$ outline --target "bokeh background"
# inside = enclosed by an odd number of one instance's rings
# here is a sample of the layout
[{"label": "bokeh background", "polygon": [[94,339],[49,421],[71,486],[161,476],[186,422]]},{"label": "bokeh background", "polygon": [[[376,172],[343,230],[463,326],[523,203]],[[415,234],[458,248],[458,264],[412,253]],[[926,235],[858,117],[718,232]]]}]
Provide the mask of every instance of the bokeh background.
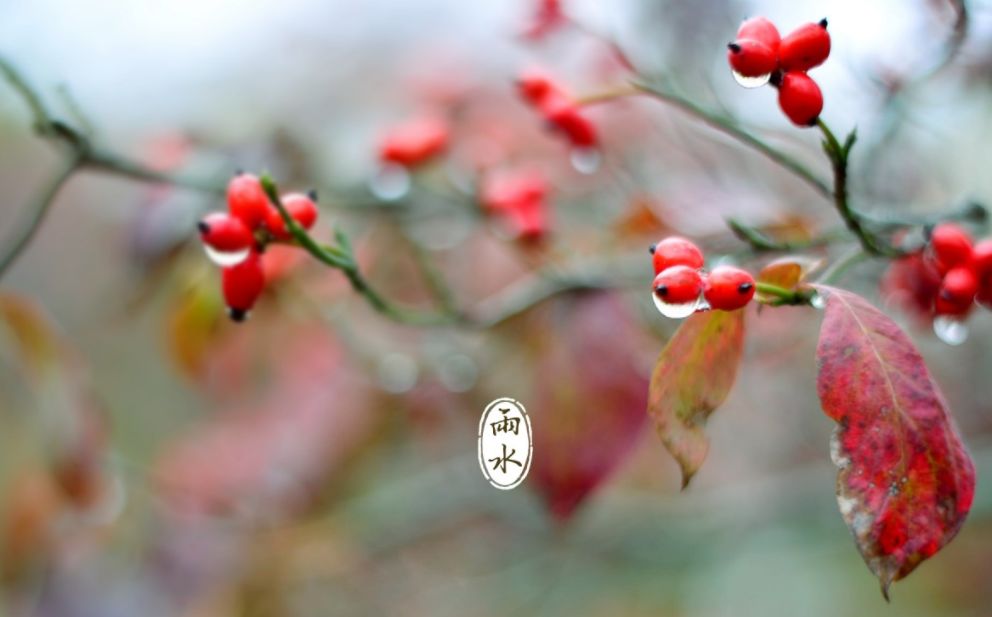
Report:
[{"label": "bokeh background", "polygon": [[[325,193],[319,236],[338,226],[350,232],[370,279],[392,298],[429,307],[431,286],[418,265],[433,263],[467,310],[499,310],[514,290],[578,268],[615,276],[615,290],[565,293],[481,331],[396,325],[370,310],[335,271],[288,251],[248,324],[225,321],[216,269],[205,259],[192,230],[201,213],[224,206],[218,196],[99,173],[80,173],[65,187],[32,244],[3,278],[0,333],[0,615],[92,616],[159,615],[820,615],[985,616],[992,613],[992,407],[992,317],[976,314],[966,343],[952,348],[892,305],[887,310],[909,330],[946,394],[980,474],[974,509],[958,538],[894,589],[886,607],[837,510],[827,443],[832,426],[818,407],[813,356],[820,316],[814,309],[748,309],[747,353],[735,389],[710,422],[711,453],[689,490],[680,493],[678,471],[643,415],[647,381],[654,359],[677,324],[657,315],[648,297],[647,244],[671,231],[698,238],[710,256],[727,255],[752,268],[769,261],[730,236],[722,219],[730,215],[791,238],[836,228],[835,212],[800,180],[678,110],[644,97],[598,104],[589,111],[603,134],[603,164],[590,176],[572,170],[565,147],[514,94],[513,79],[524,66],[543,66],[584,96],[611,90],[631,76],[607,42],[619,44],[644,78],[668,82],[705,108],[721,110],[827,177],[815,133],[792,127],[777,109],[774,90],[737,88],[724,63],[725,44],[746,15],[767,14],[784,29],[828,16],[835,51],[815,75],[826,95],[825,119],[839,132],[858,127],[852,182],[857,204],[876,213],[926,214],[971,200],[992,201],[987,149],[992,136],[992,2],[969,2],[968,36],[953,58],[936,72],[953,29],[956,4],[939,0],[736,2],[725,0],[563,0],[571,22],[533,41],[520,36],[539,3],[532,0],[257,1],[0,0],[0,50],[62,114],[91,125],[99,143],[149,166],[224,181],[236,169],[269,170],[288,188],[318,187]],[[380,203],[366,189],[382,128],[428,109],[452,118],[454,145],[444,160],[419,174],[410,193],[397,203]],[[517,244],[497,222],[480,216],[471,194],[481,167],[537,165],[551,179],[553,232],[541,247]],[[32,134],[23,101],[0,83],[0,243],[57,163],[54,148]],[[507,493],[490,488],[479,471],[475,450],[479,413],[498,395],[525,403],[535,425],[535,469],[521,487]],[[841,283],[882,304],[877,285],[886,264],[868,261],[851,270]],[[841,242],[810,254],[832,260],[850,247]]]}]

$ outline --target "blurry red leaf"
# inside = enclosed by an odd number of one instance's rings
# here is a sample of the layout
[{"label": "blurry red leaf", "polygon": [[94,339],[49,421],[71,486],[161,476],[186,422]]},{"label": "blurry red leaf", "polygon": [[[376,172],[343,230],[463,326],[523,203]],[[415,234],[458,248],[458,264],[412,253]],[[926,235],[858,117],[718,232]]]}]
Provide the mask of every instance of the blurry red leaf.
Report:
[{"label": "blurry red leaf", "polygon": [[941,393],[912,342],[893,321],[861,297],[843,290],[820,286],[828,301],[817,350],[819,395],[825,413],[839,423],[831,443],[832,458],[839,468],[837,491],[839,507],[869,568],[878,576],[885,596],[891,582],[905,577],[955,536],[971,507],[975,482],[975,468],[959,437]]},{"label": "blurry red leaf", "polygon": [[643,411],[647,381],[638,369],[635,350],[638,333],[625,306],[615,295],[599,293],[570,298],[569,304],[551,303],[549,319],[538,324],[550,324],[549,343],[537,361],[536,374],[540,375],[533,404],[529,405],[534,436],[534,456],[530,476],[553,514],[560,519],[567,519],[588,495],[622,462],[633,446],[645,423]]},{"label": "blurry red leaf", "polygon": [[176,297],[168,313],[166,330],[168,347],[172,359],[187,377],[196,378],[201,376],[208,356],[222,334],[221,323],[226,318],[218,281],[210,280],[197,280],[186,292]]},{"label": "blurry red leaf", "polygon": [[272,521],[301,511],[318,499],[325,485],[365,443],[382,417],[375,413],[366,383],[346,366],[336,342],[321,326],[309,326],[290,332],[280,331],[280,358],[286,359],[271,370],[272,387],[262,404],[225,411],[169,444],[155,466],[154,479],[170,506],[179,512],[198,515],[213,514],[241,516],[254,521]]},{"label": "blurry red leaf", "polygon": [[683,490],[701,466],[708,453],[709,443],[703,429],[708,417],[726,398],[735,380],[743,349],[744,331],[744,311],[709,311],[694,314],[685,320],[660,355],[651,378],[648,406],[648,412],[663,443],[682,468]]}]

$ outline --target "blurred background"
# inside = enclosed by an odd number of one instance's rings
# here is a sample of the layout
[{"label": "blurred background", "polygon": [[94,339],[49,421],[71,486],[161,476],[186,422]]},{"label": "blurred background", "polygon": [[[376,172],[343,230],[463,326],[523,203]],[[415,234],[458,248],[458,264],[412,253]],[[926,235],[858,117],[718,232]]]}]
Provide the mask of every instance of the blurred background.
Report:
[{"label": "blurred background", "polygon": [[[923,215],[992,197],[987,151],[992,131],[992,2],[968,2],[966,37],[955,43],[959,3],[940,0],[741,2],[726,0],[561,0],[562,19],[541,0],[258,1],[0,0],[0,54],[73,126],[88,126],[99,146],[153,169],[222,184],[237,169],[271,172],[285,189],[320,188],[322,210],[315,236],[347,230],[367,276],[385,295],[417,308],[449,301],[489,320],[486,328],[425,328],[391,323],[351,290],[342,274],[295,250],[272,248],[266,293],[245,325],[226,320],[217,269],[203,254],[193,228],[201,214],[225,207],[219,195],[89,170],[71,177],[29,245],[0,282],[0,615],[90,616],[365,615],[860,615],[894,611],[901,615],[988,616],[992,611],[992,408],[992,316],[973,315],[968,340],[954,348],[878,292],[885,262],[866,262],[848,271],[841,284],[884,306],[910,333],[943,388],[979,471],[975,507],[956,540],[893,589],[888,608],[837,510],[828,441],[832,426],[816,400],[814,352],[820,316],[813,308],[748,309],[747,349],[735,388],[709,422],[710,456],[688,491],[644,414],[649,371],[678,322],[660,317],[650,302],[647,245],[670,232],[697,238],[713,261],[725,255],[754,270],[776,256],[752,252],[728,231],[723,219],[732,215],[783,239],[806,239],[840,225],[829,203],[794,176],[679,110],[646,96],[601,102],[587,109],[601,136],[599,165],[574,167],[566,144],[515,94],[514,81],[523,68],[543,67],[580,98],[621,88],[632,76],[668,85],[703,107],[727,114],[827,179],[829,170],[813,131],[794,128],[778,111],[773,88],[740,89],[726,67],[725,46],[744,17],[765,14],[785,30],[828,17],[834,53],[814,74],[826,96],[823,118],[841,134],[858,127],[850,184],[858,206],[880,215]],[[58,167],[59,151],[33,134],[25,102],[4,81],[0,85],[0,247],[7,246],[33,198]],[[484,480],[475,455],[479,416],[488,402],[505,395],[522,401],[534,422],[535,460],[529,478],[514,491],[496,491]],[[368,187],[377,173],[377,143],[389,126],[426,113],[444,116],[452,130],[447,154],[416,172],[408,192],[387,202]],[[480,210],[475,189],[488,173],[535,168],[547,179],[547,233],[539,243],[516,240],[512,227]],[[608,289],[558,292],[557,281],[574,272],[598,274]],[[832,260],[852,247],[844,238],[807,254]]]}]

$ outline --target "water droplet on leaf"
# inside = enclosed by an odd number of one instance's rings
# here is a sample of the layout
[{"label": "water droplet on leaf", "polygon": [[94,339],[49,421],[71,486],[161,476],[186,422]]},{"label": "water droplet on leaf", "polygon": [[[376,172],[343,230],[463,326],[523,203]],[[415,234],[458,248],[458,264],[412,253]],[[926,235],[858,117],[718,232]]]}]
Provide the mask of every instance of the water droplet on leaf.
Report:
[{"label": "water droplet on leaf", "polygon": [[771,77],[771,73],[755,77],[749,77],[742,75],[735,71],[731,71],[736,82],[741,86],[745,88],[755,88],[763,86],[769,82]]},{"label": "water droplet on leaf", "polygon": [[951,316],[942,315],[934,319],[933,328],[935,335],[942,341],[947,344],[954,346],[961,345],[967,340],[968,334],[968,327],[960,320]]},{"label": "water droplet on leaf", "polygon": [[817,293],[810,300],[810,305],[814,308],[821,310],[825,309],[826,305],[826,301],[825,297],[821,294]]},{"label": "water droplet on leaf", "polygon": [[404,393],[410,390],[416,385],[418,378],[418,368],[416,363],[409,355],[400,353],[390,353],[383,357],[378,364],[377,371],[379,383],[383,390],[396,394]]},{"label": "water droplet on leaf", "polygon": [[371,191],[376,197],[385,201],[394,201],[402,198],[409,192],[411,185],[411,179],[408,170],[403,166],[392,164],[388,164],[380,167],[370,180],[369,187]]},{"label": "water droplet on leaf", "polygon": [[602,160],[602,156],[599,150],[594,147],[575,147],[570,152],[570,161],[574,169],[580,173],[587,175],[591,174],[598,170]]},{"label": "water droplet on leaf", "polygon": [[204,250],[210,261],[221,267],[229,267],[237,265],[241,263],[247,259],[250,253],[250,248],[246,248],[238,251],[220,251],[204,243]]}]

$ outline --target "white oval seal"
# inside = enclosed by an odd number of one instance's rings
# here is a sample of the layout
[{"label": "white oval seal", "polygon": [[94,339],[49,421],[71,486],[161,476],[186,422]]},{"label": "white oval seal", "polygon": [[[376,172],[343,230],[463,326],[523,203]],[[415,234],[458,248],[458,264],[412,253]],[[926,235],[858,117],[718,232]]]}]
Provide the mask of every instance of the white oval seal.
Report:
[{"label": "white oval seal", "polygon": [[529,418],[523,405],[511,398],[500,398],[491,402],[485,409],[480,420],[478,439],[478,451],[479,463],[483,473],[492,486],[501,490],[509,490],[520,484],[528,474],[532,457],[533,443]]}]

